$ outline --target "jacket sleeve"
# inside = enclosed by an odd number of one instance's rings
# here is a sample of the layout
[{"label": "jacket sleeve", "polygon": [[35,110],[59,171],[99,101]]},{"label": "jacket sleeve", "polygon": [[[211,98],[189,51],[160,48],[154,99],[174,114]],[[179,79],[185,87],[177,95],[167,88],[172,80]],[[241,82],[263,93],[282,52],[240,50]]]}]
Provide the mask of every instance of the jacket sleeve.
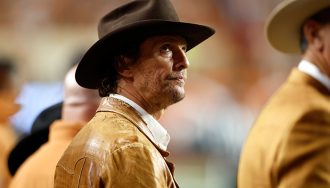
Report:
[{"label": "jacket sleeve", "polygon": [[145,188],[162,188],[167,187],[175,188],[176,186],[169,171],[165,161],[160,154],[140,143],[129,143],[117,149],[107,156],[104,161],[99,161],[92,157],[83,157],[75,163],[73,172],[70,172],[60,165],[57,165],[57,171],[55,175],[55,188],[77,187],[82,188],[100,188],[104,187],[109,188],[120,188],[124,187]]},{"label": "jacket sleeve", "polygon": [[55,178],[55,183],[54,188],[67,188],[71,187],[84,188],[99,188],[104,187],[103,183],[100,177],[100,173],[101,169],[100,163],[96,162],[96,161],[89,157],[83,157],[74,164],[74,169],[75,170],[71,171],[60,165],[57,165],[56,169]]},{"label": "jacket sleeve", "polygon": [[330,114],[320,111],[314,111],[307,114],[300,119],[293,128],[290,134],[284,142],[278,154],[278,171],[276,174],[276,187],[283,188],[293,187],[298,188],[323,188],[330,187]]},{"label": "jacket sleeve", "polygon": [[107,165],[107,169],[103,177],[109,177],[110,179],[104,181],[107,188],[114,187],[123,187],[146,188],[155,188],[174,187],[174,185],[170,185],[172,181],[168,179],[165,168],[167,168],[165,160],[161,156],[161,155],[150,149],[146,146],[140,143],[130,143],[130,144],[123,146],[116,150],[112,154],[111,159]]}]

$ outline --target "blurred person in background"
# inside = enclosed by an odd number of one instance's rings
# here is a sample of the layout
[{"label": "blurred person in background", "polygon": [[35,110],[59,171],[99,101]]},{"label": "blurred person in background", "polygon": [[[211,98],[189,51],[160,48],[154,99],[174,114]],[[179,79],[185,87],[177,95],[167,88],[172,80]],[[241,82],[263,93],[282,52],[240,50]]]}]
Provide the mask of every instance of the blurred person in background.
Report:
[{"label": "blurred person in background", "polygon": [[[93,117],[100,102],[100,97],[97,90],[83,88],[76,83],[74,75],[75,75],[76,67],[75,65],[67,74],[64,81],[64,97],[62,109],[61,119],[56,121],[50,125],[49,138],[46,144],[45,143],[21,165],[14,176],[10,185],[11,188],[31,187],[37,188],[54,187],[54,174],[56,165],[62,154],[78,131]],[[24,144],[26,148],[34,144],[27,141]],[[43,135],[31,134],[30,137],[39,137]]]},{"label": "blurred person in background", "polygon": [[330,61],[330,0],[284,0],[270,14],[266,27],[267,37],[271,45],[276,49],[285,53],[302,53],[302,59],[299,63],[298,67],[293,69],[287,80],[272,97],[261,112],[250,132],[241,154],[238,175],[238,188],[273,187],[299,187],[314,188],[330,187]]},{"label": "blurred person in background", "polygon": [[10,123],[9,118],[19,110],[20,106],[15,103],[15,99],[17,91],[14,85],[12,76],[14,69],[14,64],[10,59],[6,58],[0,58],[0,187],[7,187],[11,179],[11,176],[8,170],[7,165],[7,158],[10,151],[16,142],[17,136],[12,128]]},{"label": "blurred person in background", "polygon": [[186,52],[205,40],[214,34],[214,30],[205,26],[189,23],[180,22],[173,6],[169,0],[147,0],[143,1],[133,1],[112,11],[102,18],[99,24],[99,40],[89,49],[78,66],[76,74],[77,81],[81,86],[93,89],[98,88],[101,96],[104,97],[95,116],[77,135],[64,153],[57,165],[55,175],[55,187],[77,187],[81,186],[96,187],[146,187],[151,188],[162,187],[178,187],[173,176],[173,164],[165,160],[168,155],[167,146],[169,142],[169,136],[167,132],[157,120],[161,117],[167,107],[183,99],[185,95],[184,87],[186,78],[186,72],[189,65]]},{"label": "blurred person in background", "polygon": [[14,176],[19,167],[23,164],[26,159],[39,149],[41,145],[42,145],[48,141],[49,129],[50,125],[55,121],[61,118],[62,107],[63,103],[61,102],[47,108],[40,113],[37,117],[33,123],[31,130],[31,134],[25,136],[18,141],[10,152],[8,158],[8,168],[12,176]]},{"label": "blurred person in background", "polygon": [[21,105],[21,109],[10,118],[11,122],[14,127],[16,133],[19,137],[21,139],[31,134],[32,126],[38,115],[47,108],[51,106],[62,102],[64,95],[64,88],[63,84],[64,76],[70,69],[80,61],[82,55],[86,48],[80,49],[80,48],[75,50],[71,57],[62,71],[61,71],[56,74],[62,75],[59,79],[51,81],[36,80],[32,81],[22,81],[24,82],[21,87],[18,95],[16,98],[16,102]]}]

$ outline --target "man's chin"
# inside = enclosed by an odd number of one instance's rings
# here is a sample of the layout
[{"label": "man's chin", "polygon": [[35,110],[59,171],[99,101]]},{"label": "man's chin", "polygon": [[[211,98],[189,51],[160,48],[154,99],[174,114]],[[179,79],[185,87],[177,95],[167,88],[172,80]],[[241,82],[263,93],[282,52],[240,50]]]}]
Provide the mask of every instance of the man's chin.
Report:
[{"label": "man's chin", "polygon": [[178,92],[180,91],[174,93],[172,96],[172,99],[173,103],[176,103],[184,99],[185,95],[184,89],[183,91]]}]

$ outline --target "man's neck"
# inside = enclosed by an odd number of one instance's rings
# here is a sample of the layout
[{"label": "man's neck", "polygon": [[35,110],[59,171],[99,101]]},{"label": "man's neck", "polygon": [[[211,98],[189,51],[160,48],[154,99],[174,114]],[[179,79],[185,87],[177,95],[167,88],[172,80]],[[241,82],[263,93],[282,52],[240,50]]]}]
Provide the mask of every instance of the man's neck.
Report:
[{"label": "man's neck", "polygon": [[162,116],[164,109],[155,109],[154,106],[156,106],[151,104],[142,97],[137,97],[140,95],[135,95],[131,92],[125,89],[121,88],[118,94],[123,96],[131,100],[142,108],[148,113],[154,117],[154,118],[158,120]]}]

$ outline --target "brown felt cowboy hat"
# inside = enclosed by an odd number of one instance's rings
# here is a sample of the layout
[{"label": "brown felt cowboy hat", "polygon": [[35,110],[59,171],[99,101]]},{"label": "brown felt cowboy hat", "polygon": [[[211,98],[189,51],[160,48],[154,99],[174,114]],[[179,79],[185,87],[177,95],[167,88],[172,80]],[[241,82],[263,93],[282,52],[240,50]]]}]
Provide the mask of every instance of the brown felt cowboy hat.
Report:
[{"label": "brown felt cowboy hat", "polygon": [[76,79],[79,85],[86,88],[95,89],[99,87],[102,78],[106,76],[107,72],[106,70],[111,68],[111,64],[110,57],[114,55],[132,43],[138,43],[151,36],[162,35],[178,35],[184,37],[187,42],[187,50],[191,49],[214,34],[215,31],[211,28],[206,26],[196,24],[180,22],[180,21],[174,8],[169,0],[135,0],[116,9],[110,12],[101,19],[98,29],[99,40],[86,52],[78,66],[76,73]]},{"label": "brown felt cowboy hat", "polygon": [[299,53],[300,51],[299,42],[300,44],[300,30],[305,20],[320,11],[330,6],[330,0],[284,0],[272,11],[266,23],[266,35],[268,40],[273,47],[278,50],[287,53]]}]

